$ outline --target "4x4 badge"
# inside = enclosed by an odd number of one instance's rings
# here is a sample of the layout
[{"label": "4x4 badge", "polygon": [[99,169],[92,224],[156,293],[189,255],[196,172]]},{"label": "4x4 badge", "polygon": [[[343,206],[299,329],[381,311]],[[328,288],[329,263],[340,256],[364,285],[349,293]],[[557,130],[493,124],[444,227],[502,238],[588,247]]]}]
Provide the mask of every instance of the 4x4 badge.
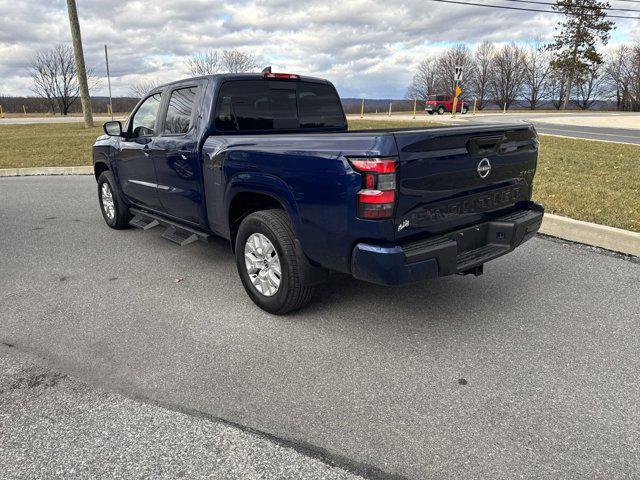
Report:
[{"label": "4x4 badge", "polygon": [[479,176],[483,179],[487,177],[490,172],[491,168],[491,165],[488,159],[489,158],[483,158],[479,163],[477,167],[477,172]]}]

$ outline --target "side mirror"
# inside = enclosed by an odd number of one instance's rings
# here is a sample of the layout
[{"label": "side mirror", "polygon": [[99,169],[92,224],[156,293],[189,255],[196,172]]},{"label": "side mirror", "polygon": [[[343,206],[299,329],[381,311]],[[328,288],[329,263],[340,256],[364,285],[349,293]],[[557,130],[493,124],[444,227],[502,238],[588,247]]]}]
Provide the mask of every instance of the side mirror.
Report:
[{"label": "side mirror", "polygon": [[103,128],[105,133],[110,136],[123,136],[122,131],[122,125],[120,121],[109,121],[104,123]]}]

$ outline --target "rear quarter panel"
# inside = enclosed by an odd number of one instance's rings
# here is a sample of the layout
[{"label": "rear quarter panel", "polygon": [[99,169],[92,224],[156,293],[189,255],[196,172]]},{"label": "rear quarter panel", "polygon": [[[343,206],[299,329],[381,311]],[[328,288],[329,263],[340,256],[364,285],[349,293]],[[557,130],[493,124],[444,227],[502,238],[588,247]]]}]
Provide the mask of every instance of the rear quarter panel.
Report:
[{"label": "rear quarter panel", "polygon": [[229,206],[237,194],[244,192],[265,193],[277,199],[289,214],[296,234],[307,257],[315,263],[334,270],[348,272],[351,253],[354,244],[362,239],[391,240],[393,236],[393,222],[360,220],[356,218],[356,194],[361,185],[361,177],[349,165],[347,156],[389,156],[397,154],[394,137],[388,134],[327,133],[323,134],[214,135],[208,138],[203,147],[204,163],[203,167],[209,225],[216,233],[229,237]]}]

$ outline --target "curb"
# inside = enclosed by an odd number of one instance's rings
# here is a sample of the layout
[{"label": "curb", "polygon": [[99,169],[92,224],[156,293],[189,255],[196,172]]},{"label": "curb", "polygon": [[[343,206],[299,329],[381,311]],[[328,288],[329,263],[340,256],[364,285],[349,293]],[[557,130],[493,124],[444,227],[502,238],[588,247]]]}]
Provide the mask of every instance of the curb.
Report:
[{"label": "curb", "polygon": [[576,242],[594,246],[617,252],[640,257],[640,233],[633,232],[617,228],[581,221],[547,213],[545,213],[541,227],[539,231],[544,234]]},{"label": "curb", "polygon": [[24,168],[16,168],[0,169],[0,177],[28,176],[47,175],[93,175],[94,171],[92,166],[71,166],[69,167],[46,167]]}]

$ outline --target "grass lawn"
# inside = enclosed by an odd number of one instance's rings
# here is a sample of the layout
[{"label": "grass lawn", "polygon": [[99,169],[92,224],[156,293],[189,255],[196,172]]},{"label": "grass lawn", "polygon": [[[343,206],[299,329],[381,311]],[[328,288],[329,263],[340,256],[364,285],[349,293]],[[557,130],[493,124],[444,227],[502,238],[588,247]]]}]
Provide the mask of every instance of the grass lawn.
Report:
[{"label": "grass lawn", "polygon": [[[534,199],[543,203],[549,212],[573,218],[640,232],[640,146],[554,137],[543,135],[537,174],[534,185]],[[80,123],[63,124],[0,125],[0,168],[21,167],[91,165],[91,145],[96,137],[102,133],[101,126],[86,131]],[[361,129],[419,127],[419,123],[388,120],[358,120],[350,121],[350,129]],[[438,124],[425,122],[422,126],[435,126]]]},{"label": "grass lawn", "polygon": [[400,120],[378,120],[356,119],[349,119],[348,122],[350,130],[376,129],[393,128],[416,128],[425,127],[444,126],[447,125],[443,123],[424,121],[426,122],[421,122],[413,121],[409,122]]},{"label": "grass lawn", "polygon": [[93,129],[85,129],[83,123],[49,123],[45,124],[11,125],[0,125],[0,168],[19,167],[66,166],[88,165],[92,164],[91,147],[96,137],[103,133],[102,123],[97,123]]}]

